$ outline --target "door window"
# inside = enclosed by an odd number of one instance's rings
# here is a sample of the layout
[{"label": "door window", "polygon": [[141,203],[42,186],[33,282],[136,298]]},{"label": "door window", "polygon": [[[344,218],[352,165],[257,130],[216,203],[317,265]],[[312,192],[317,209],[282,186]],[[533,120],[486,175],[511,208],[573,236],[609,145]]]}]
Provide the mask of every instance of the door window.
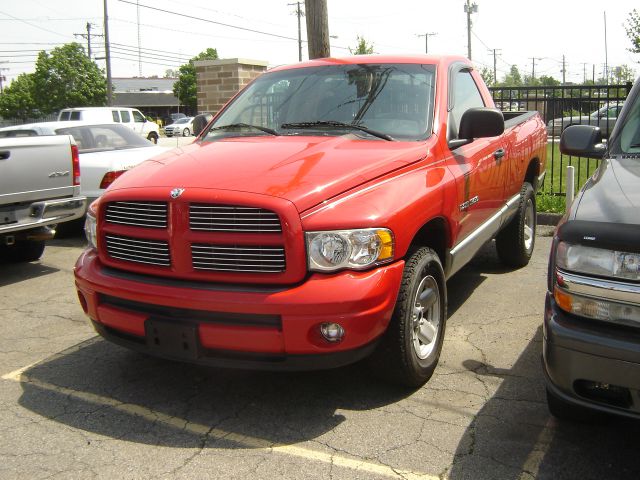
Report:
[{"label": "door window", "polygon": [[119,123],[120,121],[120,117],[119,112],[114,110],[112,113],[113,121]]},{"label": "door window", "polygon": [[450,114],[449,125],[451,138],[456,138],[459,130],[461,118],[465,111],[471,108],[484,107],[485,105],[476,84],[469,70],[462,70],[456,74],[453,87],[454,91],[454,105]]},{"label": "door window", "polygon": [[120,111],[121,118],[123,123],[127,123],[131,122],[131,117],[129,112],[127,111]]},{"label": "door window", "polygon": [[145,121],[144,117],[139,111],[135,110],[132,111],[134,122],[138,122],[141,123]]}]

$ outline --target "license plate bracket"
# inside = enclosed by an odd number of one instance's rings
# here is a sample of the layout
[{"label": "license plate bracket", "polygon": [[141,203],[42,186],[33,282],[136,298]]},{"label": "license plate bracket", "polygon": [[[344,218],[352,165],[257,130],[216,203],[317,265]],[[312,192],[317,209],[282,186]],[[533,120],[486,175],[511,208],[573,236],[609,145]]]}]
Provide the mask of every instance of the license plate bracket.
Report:
[{"label": "license plate bracket", "polygon": [[200,355],[200,344],[197,325],[192,323],[188,323],[158,318],[149,318],[145,323],[146,344],[151,352],[180,359],[191,360],[197,359]]}]

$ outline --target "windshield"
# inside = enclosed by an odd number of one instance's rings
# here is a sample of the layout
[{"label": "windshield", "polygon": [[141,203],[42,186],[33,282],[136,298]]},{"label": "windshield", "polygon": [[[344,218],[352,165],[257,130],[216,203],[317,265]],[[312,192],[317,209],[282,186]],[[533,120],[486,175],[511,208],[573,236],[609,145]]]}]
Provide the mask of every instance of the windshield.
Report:
[{"label": "windshield", "polygon": [[[611,138],[609,142],[610,154],[631,154],[640,155],[640,95],[636,95],[630,108],[622,120],[623,123],[614,130],[615,136]],[[627,97],[631,100],[632,96]]]},{"label": "windshield", "polygon": [[175,121],[176,124],[180,124],[189,123],[191,121],[191,117],[184,117],[186,118],[177,119],[179,120]]},{"label": "windshield", "polygon": [[[271,134],[254,127],[266,128],[280,135],[342,135],[350,133],[372,139],[377,137],[362,130],[351,129],[348,125],[355,125],[400,140],[422,140],[430,136],[433,111],[435,69],[434,65],[404,64],[365,64],[361,65],[337,65],[291,69],[265,74],[257,79],[233,101],[211,126],[203,140],[208,141],[231,136],[262,135]],[[233,124],[234,128],[220,128]]]}]

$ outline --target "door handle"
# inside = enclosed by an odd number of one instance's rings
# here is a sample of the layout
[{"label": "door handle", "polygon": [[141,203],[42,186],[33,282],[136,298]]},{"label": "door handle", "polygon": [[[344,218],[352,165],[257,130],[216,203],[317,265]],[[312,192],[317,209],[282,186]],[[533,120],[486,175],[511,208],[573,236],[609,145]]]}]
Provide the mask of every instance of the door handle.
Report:
[{"label": "door handle", "polygon": [[10,156],[10,151],[8,150],[4,151],[0,151],[0,160],[4,160],[9,158]]},{"label": "door handle", "polygon": [[505,149],[503,148],[498,148],[493,154],[496,161],[500,160],[501,159],[505,156]]}]

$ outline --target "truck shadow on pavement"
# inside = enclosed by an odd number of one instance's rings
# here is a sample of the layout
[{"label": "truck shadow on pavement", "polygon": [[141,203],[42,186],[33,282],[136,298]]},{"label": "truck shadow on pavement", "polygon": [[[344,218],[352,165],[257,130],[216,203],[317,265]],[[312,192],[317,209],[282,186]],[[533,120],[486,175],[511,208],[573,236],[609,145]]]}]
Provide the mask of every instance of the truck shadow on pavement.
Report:
[{"label": "truck shadow on pavement", "polygon": [[560,422],[550,415],[547,409],[543,376],[540,360],[542,341],[542,329],[541,327],[511,369],[499,369],[481,362],[470,360],[464,361],[464,366],[479,378],[496,377],[502,380],[500,387],[481,409],[469,425],[459,443],[454,463],[448,475],[450,480],[475,479],[518,479],[527,478],[550,479],[620,479],[637,478],[640,474],[640,458],[637,454],[637,440],[640,436],[640,422],[612,417],[601,417],[591,424],[570,423]]},{"label": "truck shadow on pavement", "polygon": [[0,287],[7,286],[39,277],[55,273],[59,271],[59,269],[44,265],[38,262],[22,263],[13,263],[6,261],[0,260]]},{"label": "truck shadow on pavement", "polygon": [[311,440],[334,429],[346,419],[336,409],[366,410],[397,402],[411,393],[371,379],[363,366],[358,364],[330,371],[286,373],[216,369],[162,360],[129,351],[94,337],[27,370],[20,377],[23,392],[19,402],[21,406],[45,417],[85,431],[132,442],[175,447],[262,448],[278,444],[285,445]]}]

